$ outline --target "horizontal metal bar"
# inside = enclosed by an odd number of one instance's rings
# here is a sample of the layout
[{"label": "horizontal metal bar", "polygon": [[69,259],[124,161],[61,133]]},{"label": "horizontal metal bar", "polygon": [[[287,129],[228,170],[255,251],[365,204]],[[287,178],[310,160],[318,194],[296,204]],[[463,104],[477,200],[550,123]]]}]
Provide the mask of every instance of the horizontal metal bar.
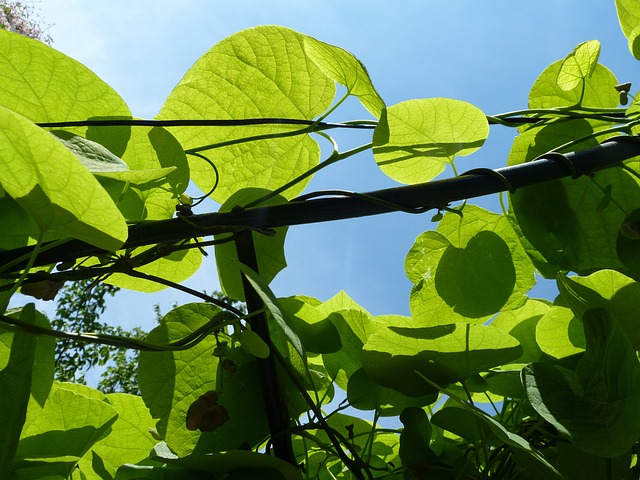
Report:
[{"label": "horizontal metal bar", "polygon": [[[129,227],[129,237],[122,249],[206,236],[245,229],[262,229],[339,220],[413,209],[437,209],[456,201],[488,195],[510,189],[517,189],[568,176],[577,176],[618,165],[623,161],[640,155],[640,139],[635,136],[623,136],[610,139],[595,147],[562,155],[554,154],[544,155],[534,161],[495,170],[490,173],[479,171],[458,177],[414,185],[374,191],[359,195],[342,197],[320,198],[245,209],[239,207],[229,211],[188,216],[188,222],[178,218],[140,223]],[[63,244],[40,253],[35,262],[36,266],[65,262],[88,256],[101,254],[106,252],[79,240],[71,240]],[[32,247],[24,247],[0,253],[0,266],[32,251]],[[23,264],[12,267],[12,272],[24,268]]]}]

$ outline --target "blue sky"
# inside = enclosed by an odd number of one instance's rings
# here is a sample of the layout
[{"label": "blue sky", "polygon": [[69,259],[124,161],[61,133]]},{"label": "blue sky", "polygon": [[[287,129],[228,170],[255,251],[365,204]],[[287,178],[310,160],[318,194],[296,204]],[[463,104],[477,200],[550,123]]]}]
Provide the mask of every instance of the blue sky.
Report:
[{"label": "blue sky", "polygon": [[[411,98],[448,97],[469,101],[489,115],[526,107],[529,88],[547,65],[563,57],[579,43],[596,38],[602,42],[601,62],[613,70],[620,82],[633,81],[637,68],[618,24],[613,0],[537,0],[533,2],[510,0],[395,1],[327,0],[312,2],[289,0],[180,1],[150,0],[95,2],[76,0],[44,0],[35,4],[54,41],[54,47],[87,65],[124,97],[136,117],[152,118],[186,70],[215,43],[242,29],[263,24],[285,25],[353,52],[367,67],[375,85],[388,106]],[[403,259],[417,235],[436,226],[430,222],[431,214],[416,216],[398,213],[377,217],[290,228],[286,246],[288,266],[271,284],[277,295],[304,294],[326,300],[342,289],[374,314],[394,313],[409,314],[408,298],[411,286],[404,273]],[[330,188],[364,191],[398,186],[378,171],[369,152],[353,158],[312,180],[308,191]],[[121,294],[110,306],[106,319],[115,323],[149,326],[153,317],[152,304],[159,303],[165,312],[173,300],[183,303],[190,299],[166,290],[159,295]],[[457,163],[459,172],[476,167],[503,167],[515,132],[504,127],[493,127],[486,147]],[[192,287],[209,291],[219,288],[213,260],[208,259],[199,273],[188,282]],[[353,102],[334,118],[342,121],[367,117],[366,112]],[[362,137],[340,138],[342,150],[367,141]],[[481,200],[480,205],[495,209],[496,198]],[[537,290],[538,295],[553,295],[548,288]]]}]

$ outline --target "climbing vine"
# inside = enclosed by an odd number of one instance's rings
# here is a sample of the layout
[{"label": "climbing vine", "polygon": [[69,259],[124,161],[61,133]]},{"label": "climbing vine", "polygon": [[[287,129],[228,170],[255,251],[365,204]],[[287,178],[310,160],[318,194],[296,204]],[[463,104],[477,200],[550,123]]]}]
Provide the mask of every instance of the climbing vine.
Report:
[{"label": "climbing vine", "polygon": [[[80,479],[333,478],[631,478],[638,475],[640,376],[638,327],[640,252],[640,107],[627,84],[599,62],[600,43],[588,40],[545,69],[533,84],[526,109],[491,115],[464,101],[442,98],[417,99],[386,106],[362,63],[348,51],[284,27],[262,26],[236,33],[213,47],[187,71],[154,120],[135,119],[119,95],[86,67],[41,42],[0,29],[0,410],[0,477]],[[303,295],[280,299],[268,284],[286,266],[284,243],[288,229],[302,223],[392,212],[430,213],[437,227],[418,236],[406,257],[411,316],[372,315],[343,292],[325,301]],[[50,300],[66,282],[91,282],[148,293],[171,287],[193,295],[193,302],[174,307],[143,337],[60,330],[31,304],[8,308],[16,292]],[[101,392],[85,385],[54,380],[56,340],[137,351],[140,395]],[[305,191],[313,174],[365,151],[390,180],[389,189],[375,192]],[[458,172],[455,160],[480,150],[493,127],[518,129],[505,169]],[[199,269],[205,247],[213,245],[223,296],[211,296],[181,284]],[[620,22],[633,56],[640,60],[640,7],[630,0],[617,0]],[[371,116],[366,120],[331,121],[347,97],[356,97]],[[336,130],[367,130],[371,138],[359,147],[343,151],[331,134]],[[537,276],[556,279],[560,293],[554,302],[528,297]],[[485,210],[465,200],[498,190],[510,192],[499,213]],[[200,212],[204,197],[222,204],[218,212]],[[385,417],[397,418],[397,429],[379,426]],[[203,194],[194,199],[185,192],[192,182]],[[436,180],[451,165],[454,178]],[[330,145],[331,153],[323,159],[320,143]]]}]

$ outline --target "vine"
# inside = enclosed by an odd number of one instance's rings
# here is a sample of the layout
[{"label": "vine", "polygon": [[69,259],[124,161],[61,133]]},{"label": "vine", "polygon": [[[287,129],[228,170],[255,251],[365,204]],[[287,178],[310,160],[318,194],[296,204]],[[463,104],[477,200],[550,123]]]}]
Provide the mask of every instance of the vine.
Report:
[{"label": "vine", "polygon": [[[630,87],[598,62],[600,43],[587,41],[544,70],[531,89],[528,108],[490,116],[464,101],[440,98],[411,100],[388,106],[378,94],[364,66],[349,52],[286,28],[273,26],[248,29],[225,39],[200,58],[171,93],[156,119],[134,119],[121,97],[92,72],[50,46],[0,30],[0,63],[0,219],[0,363],[1,409],[8,421],[0,431],[0,478],[114,479],[243,477],[300,479],[373,478],[630,478],[637,471],[640,424],[640,342],[635,314],[639,306],[640,109]],[[268,284],[285,265],[284,239],[294,225],[395,212],[419,214],[435,209],[436,228],[418,236],[406,258],[411,316],[373,315],[342,292],[325,302],[302,295],[280,299]],[[195,302],[174,307],[145,338],[54,329],[32,303],[14,310],[7,307],[15,292],[52,299],[64,283],[89,280],[147,293],[168,287],[190,294]],[[53,381],[54,341],[60,339],[138,351],[139,396],[100,392],[84,385]],[[304,191],[311,177],[322,169],[367,152],[389,178],[404,185],[365,193],[340,190]],[[504,169],[477,168],[458,174],[456,159],[480,150],[491,128],[516,128],[518,132]],[[182,285],[198,269],[206,246],[214,246],[220,282],[229,302]],[[621,24],[636,59],[639,10],[632,1],[618,0]],[[348,97],[355,96],[370,113],[371,119],[327,123]],[[331,134],[336,129],[371,131],[371,141],[343,152]],[[528,297],[537,275],[556,279],[560,294],[554,302]],[[508,191],[500,214],[469,204],[469,198]],[[219,212],[196,213],[205,197],[221,203]],[[185,193],[191,181],[204,193],[194,199]],[[398,429],[380,427],[382,418],[397,418]],[[324,160],[317,140],[330,142],[331,152]],[[450,164],[453,178],[436,179]],[[332,408],[339,388],[347,398]],[[358,416],[345,413],[347,406],[364,412]],[[347,92],[335,100],[337,83]],[[246,301],[247,312],[233,305]]]}]

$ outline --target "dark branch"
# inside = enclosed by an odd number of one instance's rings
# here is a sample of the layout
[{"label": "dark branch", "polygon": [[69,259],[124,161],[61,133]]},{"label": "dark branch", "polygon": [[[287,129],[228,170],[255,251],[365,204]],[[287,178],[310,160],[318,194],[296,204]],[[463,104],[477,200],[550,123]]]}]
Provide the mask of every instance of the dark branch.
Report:
[{"label": "dark branch", "polygon": [[[189,216],[187,222],[179,218],[141,223],[130,226],[128,239],[122,248],[131,248],[167,242],[176,242],[191,238],[244,230],[265,230],[278,227],[331,221],[413,209],[425,210],[442,208],[454,202],[504,191],[509,187],[516,189],[563,177],[590,174],[598,170],[618,165],[623,161],[640,155],[640,142],[636,136],[624,136],[610,139],[593,148],[561,155],[556,153],[542,156],[535,161],[496,170],[497,175],[490,175],[482,171],[422,184],[369,192],[362,195],[342,197],[318,198],[275,205],[250,208],[236,208],[230,211]],[[105,251],[78,240],[71,240],[40,253],[35,262],[36,266],[47,265],[105,253]],[[24,247],[0,253],[0,268],[22,255],[29,255],[33,247]],[[17,271],[25,267],[23,263],[12,266],[7,272]],[[370,196],[380,201],[372,201]]]}]

